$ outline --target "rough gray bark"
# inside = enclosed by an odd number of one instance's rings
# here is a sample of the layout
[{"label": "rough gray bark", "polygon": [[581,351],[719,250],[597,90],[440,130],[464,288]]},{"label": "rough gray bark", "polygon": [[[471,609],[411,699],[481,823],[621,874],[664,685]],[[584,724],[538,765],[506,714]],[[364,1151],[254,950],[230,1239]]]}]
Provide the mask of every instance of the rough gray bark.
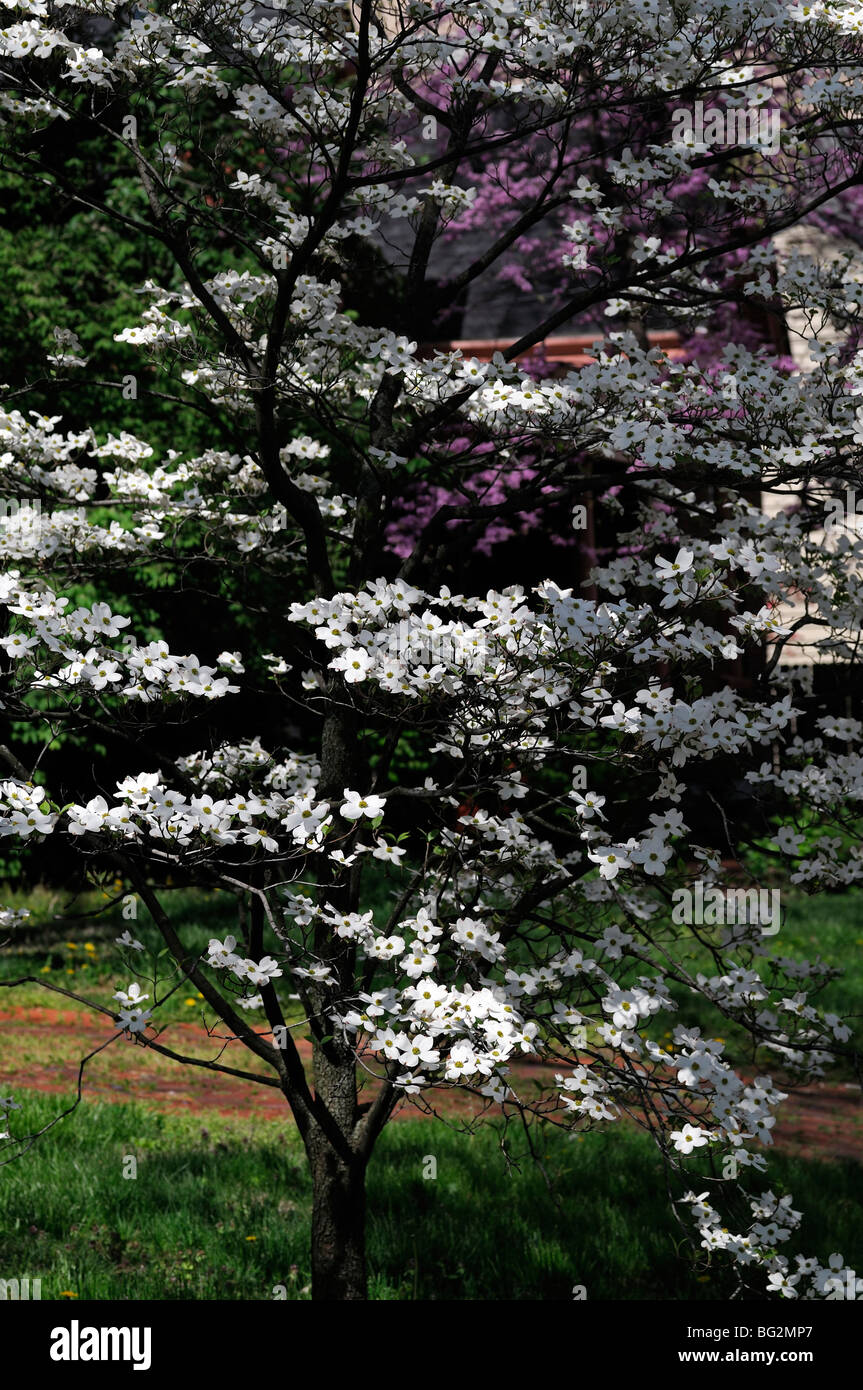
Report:
[{"label": "rough gray bark", "polygon": [[365,1247],[365,1184],[366,1164],[364,1158],[354,1155],[347,1159],[340,1155],[331,1141],[322,1131],[315,1128],[306,1141],[313,1185],[313,1204],[311,1238],[312,1295],[313,1301],[361,1301],[367,1298],[367,1281]]}]

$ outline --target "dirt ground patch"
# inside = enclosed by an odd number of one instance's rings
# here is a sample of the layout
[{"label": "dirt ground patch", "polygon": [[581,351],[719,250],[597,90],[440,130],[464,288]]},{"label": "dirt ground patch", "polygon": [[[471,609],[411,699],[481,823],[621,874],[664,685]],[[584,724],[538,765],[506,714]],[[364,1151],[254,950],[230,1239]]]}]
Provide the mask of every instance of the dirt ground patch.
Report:
[{"label": "dirt ground patch", "polygon": [[[286,1104],[279,1090],[192,1065],[185,1065],[118,1034],[110,1019],[94,1019],[76,1010],[21,1006],[0,1011],[0,1092],[32,1089],[51,1094],[66,1094],[77,1085],[81,1057],[102,1047],[86,1064],[83,1090],[89,1098],[109,1102],[139,1100],[162,1110],[214,1111],[224,1115],[253,1114],[262,1119],[285,1122]],[[805,1157],[863,1159],[863,1105],[859,1088],[851,1084],[820,1082],[791,1093],[780,1109],[774,1136],[776,1149]],[[216,1060],[244,1071],[267,1075],[266,1065],[251,1056],[243,1045],[216,1035],[208,1039],[200,1023],[179,1022],[168,1025],[157,1039],[175,1052],[198,1061]],[[435,1112],[451,1118],[469,1118],[477,1113],[481,1103],[468,1093],[441,1088],[426,1094]],[[555,1069],[526,1061],[513,1066],[513,1086],[519,1094],[534,1090],[535,1083],[552,1080]],[[301,1037],[296,1041],[303,1064],[310,1069],[312,1045]],[[396,1117],[416,1118],[424,1112],[406,1103]]]}]

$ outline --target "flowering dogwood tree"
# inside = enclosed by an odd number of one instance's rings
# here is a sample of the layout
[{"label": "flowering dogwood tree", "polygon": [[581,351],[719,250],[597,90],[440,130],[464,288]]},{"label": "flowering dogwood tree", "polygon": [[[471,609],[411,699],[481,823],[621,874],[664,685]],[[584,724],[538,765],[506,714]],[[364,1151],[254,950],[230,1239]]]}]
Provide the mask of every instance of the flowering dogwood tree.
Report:
[{"label": "flowering dogwood tree", "polygon": [[[1,488],[22,504],[4,519],[2,714],[37,729],[44,751],[67,728],[126,748],[114,785],[53,787],[31,745],[3,743],[0,833],[34,843],[62,836],[130,882],[221,1031],[264,1064],[248,1072],[222,1046],[210,1067],[282,1091],[306,1146],[313,1183],[313,1296],[364,1298],[364,1177],[377,1137],[400,1103],[434,1109],[442,1087],[467,1089],[481,1114],[588,1130],[633,1119],[651,1131],[677,1177],[680,1215],[695,1241],[724,1255],[755,1288],[793,1297],[840,1297],[839,1265],[781,1252],[800,1215],[758,1179],[785,1083],[817,1076],[851,1041],[847,1024],[810,1001],[830,970],[786,956],[760,918],[680,922],[672,896],[694,882],[722,891],[728,864],[755,842],[787,882],[813,891],[862,879],[860,721],[820,715],[808,682],[781,654],[804,626],[816,655],[854,665],[863,610],[859,542],[850,528],[818,529],[829,500],[858,477],[863,439],[862,266],[847,252],[824,266],[773,241],[861,180],[861,12],[856,2],[503,0],[286,0],[271,8],[229,0],[129,8],[22,0],[0,32],[4,164],[91,206],[51,158],[51,128],[66,120],[125,148],[138,193],[103,200],[104,217],[171,250],[176,281],[142,286],[142,319],[121,334],[179,397],[208,411],[213,444],[198,457],[152,456],[141,385],[141,433],[101,439],[6,400]],[[643,503],[589,600],[567,579],[565,555],[537,588],[460,593],[458,553],[504,510],[536,513],[627,482]],[[267,580],[255,649],[178,651],[103,600],[81,604],[80,588],[193,556],[227,612],[237,574]],[[489,276],[541,228],[590,254],[561,256],[558,302],[490,365],[422,347],[452,297]],[[683,326],[742,294],[777,316],[792,308],[831,328],[804,377],[739,344],[717,364],[673,363],[620,323],[659,314]],[[489,224],[469,266],[430,287],[431,257],[475,196],[473,177],[542,132],[550,153],[517,214]],[[158,1035],[159,1005],[171,991],[131,930],[118,940],[126,969],[115,997],[117,1034],[187,1062]],[[783,115],[779,148],[674,141],[670,113],[697,102],[718,113],[776,105]],[[237,933],[197,951],[161,891],[168,877],[236,894]],[[411,229],[385,323],[348,309],[358,246],[381,247],[399,221]],[[537,381],[514,358],[588,310],[609,320],[588,367]],[[384,544],[402,492],[417,479],[456,496],[431,514],[402,558]],[[720,1038],[684,1021],[688,998],[746,1032],[759,1065],[738,1075]],[[529,456],[532,467],[517,497],[489,502],[462,481]],[[277,717],[236,737],[232,711],[269,681]],[[749,787],[746,815],[734,816],[702,790],[706,768]],[[62,332],[50,355],[55,380],[87,376],[75,335]],[[584,123],[616,111],[615,144],[585,152]],[[396,132],[430,121],[446,135],[425,157]],[[545,1061],[548,1085],[521,1088],[514,1063]],[[418,734],[427,756],[412,778],[399,751]],[[30,1141],[23,1111],[4,1136],[14,1153]],[[786,510],[762,511],[758,490],[787,492]],[[313,1075],[306,1076],[294,1035],[313,1040]],[[180,758],[165,743],[187,721],[191,740]],[[746,261],[744,282],[727,277],[730,257]],[[297,720],[315,735],[290,747]],[[690,969],[693,940],[709,964]],[[216,248],[224,268],[201,271]]]}]

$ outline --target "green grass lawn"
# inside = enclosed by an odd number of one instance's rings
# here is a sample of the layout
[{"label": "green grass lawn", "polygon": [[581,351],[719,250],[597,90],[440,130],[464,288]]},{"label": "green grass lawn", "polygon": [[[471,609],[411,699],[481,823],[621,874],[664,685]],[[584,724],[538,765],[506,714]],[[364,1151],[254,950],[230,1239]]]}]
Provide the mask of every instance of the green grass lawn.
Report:
[{"label": "green grass lawn", "polygon": [[[43,1297],[269,1300],[281,1284],[291,1299],[307,1297],[310,1194],[302,1151],[292,1127],[253,1123],[255,1093],[250,1091],[246,1118],[156,1112],[143,1105],[85,1103],[19,1160],[0,1168],[0,1278],[41,1277]],[[385,1131],[369,1176],[369,1261],[373,1299],[570,1299],[574,1285],[585,1284],[589,1299],[724,1298],[733,1288],[726,1269],[700,1252],[697,1267],[676,1253],[685,1233],[672,1218],[661,1167],[650,1142],[634,1129],[615,1126],[575,1141],[553,1130],[542,1143],[544,1172],[528,1158],[508,1169],[493,1130],[469,1137],[446,1125],[402,1120]],[[76,907],[85,918],[52,937],[49,919],[65,907],[44,889],[31,902],[45,931],[0,956],[0,980],[24,972],[108,1002],[123,974],[110,942],[126,928],[157,952],[158,936],[144,911],[139,921],[123,921],[117,908],[101,915],[98,892]],[[798,1249],[824,1259],[835,1249],[863,1269],[863,1168],[770,1155],[769,1179],[751,1178],[752,1189],[790,1190],[806,1218]],[[788,899],[788,919],[772,945],[781,955],[820,957],[846,971],[824,991],[823,1004],[843,1014],[863,1014],[863,893]],[[210,936],[234,931],[233,900],[226,894],[177,891],[166,897],[188,943],[203,950]],[[36,1129],[63,1109],[60,1097],[27,1092],[25,1071],[17,1094],[28,1129]],[[0,992],[0,1007],[40,1004],[63,1008],[60,998],[34,985]],[[719,1019],[712,1009],[680,992],[678,1022],[697,1023],[716,1034]],[[200,1003],[186,984],[172,998],[164,1020],[194,1018]],[[137,1178],[122,1177],[126,1155],[137,1158]],[[437,1179],[423,1179],[424,1158],[437,1159]],[[7,905],[26,905],[25,897],[0,893]],[[723,1028],[734,1056],[734,1030]]]},{"label": "green grass lawn", "polygon": [[[241,1121],[160,1114],[140,1105],[84,1104],[0,1173],[0,1278],[42,1278],[42,1298],[269,1300],[282,1284],[290,1300],[308,1297],[309,1269],[307,1249],[310,1193],[301,1147],[292,1128]],[[649,1141],[635,1131],[612,1128],[574,1142],[558,1131],[541,1136],[542,1172],[513,1130],[512,1149],[519,1168],[509,1170],[493,1130],[468,1136],[440,1123],[399,1120],[385,1131],[369,1175],[369,1258],[372,1298],[379,1300],[568,1300],[575,1284],[585,1285],[588,1299],[701,1299],[723,1297],[731,1290],[728,1272],[701,1252],[698,1267],[676,1252],[683,1234],[670,1215],[661,1166]],[[835,1249],[863,1268],[863,1168],[771,1157],[769,1186],[791,1191],[806,1217],[799,1248],[824,1259]],[[60,1098],[21,1094],[28,1129],[44,1123],[61,1109]],[[137,1159],[137,1177],[122,1177],[127,1155]],[[427,1156],[437,1159],[437,1178],[422,1177]],[[753,1191],[769,1185],[757,1178]]]},{"label": "green grass lawn", "polygon": [[[151,975],[154,957],[161,953],[157,963],[163,996],[180,978],[146,909],[141,906],[138,920],[124,920],[121,905],[110,901],[123,891],[120,885],[83,894],[72,906],[59,892],[42,887],[31,893],[0,886],[0,903],[8,907],[29,907],[33,918],[26,931],[10,933],[10,945],[0,956],[0,981],[31,975],[38,982],[0,991],[0,1009],[16,1006],[66,1007],[56,992],[42,987],[42,982],[77,993],[113,1009],[112,995],[120,982],[125,986],[133,977],[123,965],[114,940],[128,930],[148,948],[145,955],[127,951],[138,971]],[[205,953],[209,939],[237,933],[235,898],[219,890],[177,889],[159,895],[189,949]],[[195,1017],[201,998],[183,982],[159,1010],[160,1023]],[[55,915],[65,918],[62,928],[54,926]]]},{"label": "green grass lawn", "polygon": [[[33,938],[13,936],[10,946],[0,956],[0,981],[24,973],[91,996],[106,1004],[124,973],[113,945],[114,938],[129,929],[152,953],[162,950],[161,938],[143,906],[138,921],[123,920],[119,905],[105,909],[105,900],[123,889],[112,889],[108,896],[95,889],[69,909],[82,916],[79,924],[52,931],[51,918],[68,906],[60,893],[41,888],[28,894],[0,884],[0,902],[7,906],[30,906],[38,928]],[[823,1007],[845,1016],[863,1017],[863,892],[850,891],[835,895],[782,895],[788,916],[779,934],[768,943],[776,954],[813,960],[818,956],[844,974],[828,984],[818,998]],[[187,946],[205,952],[210,937],[237,934],[235,900],[227,892],[177,889],[161,895]],[[715,1034],[720,1015],[706,1002],[673,985],[671,992],[681,1012],[673,1021],[700,1025]],[[0,992],[0,1006],[37,1004],[58,1005],[58,1000],[35,984]],[[677,955],[691,971],[714,971],[708,955],[695,943],[681,941]],[[180,988],[159,1015],[163,1021],[190,1017],[189,988]],[[375,884],[381,914],[386,896],[384,883]],[[169,979],[170,961],[163,955],[159,967]],[[141,966],[153,959],[149,954],[141,959]]]},{"label": "green grass lawn", "polygon": [[[850,1019],[853,1034],[858,1038],[863,1014],[863,892],[853,891],[835,895],[782,895],[787,917],[778,934],[767,943],[772,954],[815,962],[817,958],[842,971],[842,976],[826,983],[813,1000],[819,1008]],[[700,1026],[709,1036],[720,1032],[718,1012],[705,999],[673,984],[669,992],[679,1007],[673,1022]],[[681,946],[678,957],[690,972],[715,973],[715,967],[708,954],[696,944]],[[732,1062],[746,1056],[746,1035],[730,1022],[720,1030],[728,1043],[726,1055]],[[754,965],[764,979],[768,978],[766,960],[757,960]],[[839,1066],[830,1075],[851,1077],[850,1068]],[[770,1054],[764,1053],[763,1061],[770,1063]]]},{"label": "green grass lawn", "polygon": [[[122,883],[91,892],[74,907],[81,920],[67,925],[59,936],[51,925],[54,915],[71,912],[59,893],[43,887],[29,895],[0,887],[0,901],[16,907],[30,901],[36,925],[26,934],[15,933],[7,949],[0,953],[0,982],[27,974],[34,982],[12,989],[0,989],[0,1010],[18,1007],[80,1008],[82,1020],[92,1020],[93,1014],[42,985],[71,990],[114,1011],[117,1007],[112,995],[120,983],[126,985],[137,969],[153,1002],[150,978],[155,965],[160,980],[158,1019],[160,1026],[181,1021],[199,1026],[203,1044],[207,1043],[202,1024],[216,1022],[198,992],[178,975],[145,908],[137,920],[124,921],[118,903],[105,909],[105,903],[123,891]],[[844,973],[826,985],[818,998],[822,1007],[850,1018],[857,1037],[863,1009],[863,892],[784,898],[786,917],[779,935],[768,942],[771,952],[796,958],[822,959]],[[669,989],[678,1011],[659,1013],[648,1029],[657,1042],[670,1045],[671,1029],[677,1024],[700,1027],[707,1036],[722,1036],[726,1042],[726,1058],[733,1065],[756,1066],[777,1073],[777,1059],[766,1051],[752,1057],[749,1036],[702,997],[672,983]],[[176,888],[161,895],[189,948],[205,953],[209,938],[237,932],[234,896],[224,892]],[[31,1038],[32,1062],[45,1066],[68,1059],[71,1035],[46,1033],[44,1039]],[[716,969],[706,952],[692,939],[682,938],[674,953],[691,973]],[[113,939],[127,929],[144,942],[148,953],[133,957],[130,971],[122,966]],[[853,1070],[849,1061],[840,1059],[826,1072],[827,1080],[854,1081]],[[299,1007],[286,1000],[288,1022],[300,1021]],[[119,1066],[124,1059],[117,1050],[109,1058]],[[755,965],[766,973],[766,959]]]}]

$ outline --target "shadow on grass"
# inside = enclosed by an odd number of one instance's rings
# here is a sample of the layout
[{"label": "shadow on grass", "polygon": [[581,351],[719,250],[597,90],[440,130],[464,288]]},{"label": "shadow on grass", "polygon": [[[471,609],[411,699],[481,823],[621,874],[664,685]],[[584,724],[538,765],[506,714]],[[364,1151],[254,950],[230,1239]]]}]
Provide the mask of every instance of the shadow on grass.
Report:
[{"label": "shadow on grass", "polygon": [[[157,1113],[141,1105],[85,1105],[43,1137],[23,1158],[0,1169],[0,1278],[42,1278],[42,1298],[260,1300],[309,1297],[308,1232],[311,1196],[301,1145],[293,1129],[241,1119]],[[667,1200],[663,1171],[651,1143],[635,1130],[613,1129],[573,1141],[556,1130],[543,1137],[541,1170],[527,1153],[523,1135],[511,1144],[518,1168],[508,1168],[494,1131],[469,1137],[430,1121],[400,1121],[385,1131],[368,1175],[370,1297],[383,1300],[572,1300],[574,1286],[583,1286],[588,1300],[625,1299],[671,1301],[727,1297],[733,1286],[729,1269],[701,1252],[695,1268]],[[863,1167],[772,1158],[769,1178],[752,1180],[751,1190],[791,1191],[806,1220],[796,1249],[821,1258],[841,1249],[849,1264],[863,1265]],[[54,1097],[29,1097],[23,1114],[29,1128],[44,1124],[63,1107]]]}]

